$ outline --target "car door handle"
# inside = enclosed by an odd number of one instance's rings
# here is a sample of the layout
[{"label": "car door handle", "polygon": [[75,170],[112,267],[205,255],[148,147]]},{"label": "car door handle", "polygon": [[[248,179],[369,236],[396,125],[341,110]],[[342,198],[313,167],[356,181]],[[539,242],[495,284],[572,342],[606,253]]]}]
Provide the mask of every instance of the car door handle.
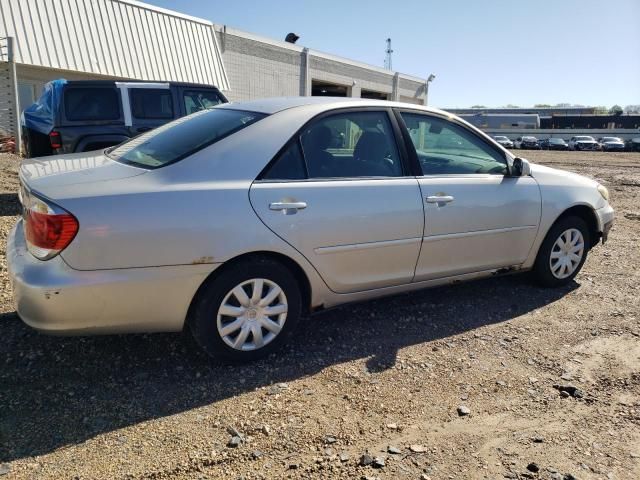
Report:
[{"label": "car door handle", "polygon": [[454,198],[453,196],[444,195],[442,196],[437,195],[433,196],[429,196],[425,198],[427,203],[432,203],[443,204],[453,202]]},{"label": "car door handle", "polygon": [[306,202],[274,202],[269,205],[270,210],[279,211],[286,211],[284,212],[290,211],[293,213],[298,210],[304,209],[308,206]]}]

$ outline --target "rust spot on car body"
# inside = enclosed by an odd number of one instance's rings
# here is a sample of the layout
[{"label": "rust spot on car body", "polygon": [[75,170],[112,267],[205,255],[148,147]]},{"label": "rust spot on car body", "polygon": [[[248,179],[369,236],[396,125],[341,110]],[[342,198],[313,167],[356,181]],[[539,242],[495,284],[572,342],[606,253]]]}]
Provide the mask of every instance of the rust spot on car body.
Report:
[{"label": "rust spot on car body", "polygon": [[196,259],[191,263],[192,265],[205,264],[213,263],[213,257],[211,256],[204,256],[197,259]]}]

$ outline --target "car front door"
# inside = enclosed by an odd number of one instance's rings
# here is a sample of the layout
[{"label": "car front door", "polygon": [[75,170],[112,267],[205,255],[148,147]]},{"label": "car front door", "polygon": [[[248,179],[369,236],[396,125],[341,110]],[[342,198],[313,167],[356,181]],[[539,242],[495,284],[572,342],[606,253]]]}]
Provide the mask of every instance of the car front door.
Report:
[{"label": "car front door", "polygon": [[398,114],[409,145],[415,148],[410,152],[422,173],[418,178],[425,207],[425,228],[423,242],[414,281],[420,281],[519,265],[526,259],[536,236],[541,212],[541,198],[538,185],[532,177],[510,177],[505,153],[472,130],[446,118],[409,111],[403,111]]},{"label": "car front door", "polygon": [[288,143],[251,187],[250,196],[251,204],[263,222],[280,237],[304,255],[315,267],[331,290],[341,294],[408,283],[412,281],[422,239],[424,218],[420,189],[416,178],[408,173],[403,145],[397,141],[399,129],[390,109],[351,109],[334,111],[311,121]]}]

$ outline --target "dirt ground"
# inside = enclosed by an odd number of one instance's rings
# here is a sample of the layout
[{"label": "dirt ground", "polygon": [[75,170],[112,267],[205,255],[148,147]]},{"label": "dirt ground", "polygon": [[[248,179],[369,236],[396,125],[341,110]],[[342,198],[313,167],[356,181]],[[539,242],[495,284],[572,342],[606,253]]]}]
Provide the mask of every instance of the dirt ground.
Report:
[{"label": "dirt ground", "polygon": [[[640,479],[640,154],[528,152],[526,156],[533,161],[595,177],[609,188],[618,216],[608,244],[593,249],[583,271],[572,285],[557,291],[535,287],[524,274],[420,292],[332,310],[311,318],[288,348],[271,358],[241,367],[209,362],[181,334],[169,334],[68,338],[42,336],[28,328],[15,316],[6,269],[5,239],[18,214],[16,157],[0,155],[0,333],[0,477],[39,479],[265,479],[270,478],[463,479],[537,478],[548,479]],[[577,386],[563,394],[553,384]],[[468,407],[469,415],[459,415],[458,408]],[[234,435],[239,445],[228,445]]]}]

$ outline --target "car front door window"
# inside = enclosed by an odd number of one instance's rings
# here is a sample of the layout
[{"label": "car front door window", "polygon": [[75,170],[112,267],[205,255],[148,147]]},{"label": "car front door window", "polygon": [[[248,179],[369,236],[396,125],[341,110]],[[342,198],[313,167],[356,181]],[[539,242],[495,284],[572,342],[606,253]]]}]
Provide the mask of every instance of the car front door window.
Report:
[{"label": "car front door window", "polygon": [[407,127],[421,167],[423,175],[476,174],[498,174],[503,175],[509,172],[504,154],[462,127],[449,121],[435,117],[418,114],[402,113],[402,117]]},{"label": "car front door window", "polygon": [[222,100],[216,92],[211,90],[184,90],[183,96],[186,115],[208,108],[210,108],[223,102]]}]

